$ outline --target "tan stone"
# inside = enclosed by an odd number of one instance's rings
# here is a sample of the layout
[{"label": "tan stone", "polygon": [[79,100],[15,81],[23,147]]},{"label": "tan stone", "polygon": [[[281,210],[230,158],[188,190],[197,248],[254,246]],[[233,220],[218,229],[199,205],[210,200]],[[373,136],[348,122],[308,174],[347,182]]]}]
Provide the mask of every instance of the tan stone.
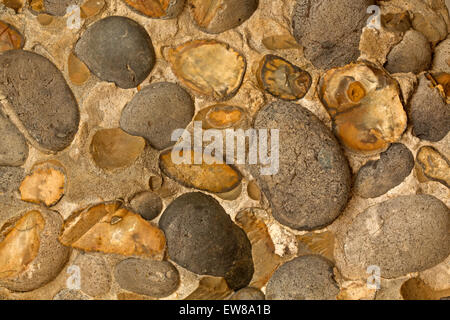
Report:
[{"label": "tan stone", "polygon": [[68,70],[69,78],[72,83],[76,85],[82,85],[88,80],[90,76],[90,72],[87,66],[79,59],[72,53],[70,53],[68,59]]},{"label": "tan stone", "polygon": [[310,253],[319,254],[334,262],[334,250],[335,238],[333,233],[329,231],[318,233],[309,233],[302,235],[297,236],[299,243],[304,245],[309,249]]},{"label": "tan stone", "polygon": [[263,45],[268,49],[271,50],[293,49],[298,48],[302,48],[290,34],[284,34],[282,35],[278,35],[266,37],[262,40]]},{"label": "tan stone", "polygon": [[244,110],[240,107],[223,104],[218,104],[203,109],[198,112],[195,117],[193,121],[202,121],[202,128],[206,130],[207,129],[215,128],[216,129],[237,128],[245,125],[248,121],[248,117]]},{"label": "tan stone", "polygon": [[84,2],[80,8],[81,12],[81,18],[88,18],[96,15],[102,10],[105,5],[105,1],[103,0],[88,0]]},{"label": "tan stone", "polygon": [[9,50],[18,49],[22,48],[24,44],[24,40],[22,36],[15,28],[8,24],[2,21],[0,21],[0,52],[6,51]]},{"label": "tan stone", "polygon": [[119,128],[112,129],[105,129],[97,131],[94,135],[90,147],[90,152],[96,164],[102,169],[111,170],[123,167],[127,167],[134,163],[142,152],[145,146],[145,142],[144,138],[130,135]]},{"label": "tan stone", "polygon": [[419,278],[411,278],[403,283],[400,290],[402,295],[403,299],[408,300],[438,300],[444,297],[450,296],[450,289],[444,290],[434,290],[429,286],[425,282]]},{"label": "tan stone", "polygon": [[74,213],[65,223],[60,239],[61,243],[67,246],[90,252],[99,252],[117,254],[128,256],[141,256],[161,260],[164,254],[166,241],[163,231],[149,223],[137,214],[131,212],[121,207],[121,203],[116,201],[115,202],[105,203],[93,206],[80,212]]},{"label": "tan stone", "polygon": [[168,58],[173,71],[183,85],[192,90],[197,94],[209,96],[217,100],[222,100],[230,98],[235,95],[241,84],[246,70],[246,60],[241,54],[227,44],[213,40],[194,40],[183,44],[175,48],[169,49]]},{"label": "tan stone", "polygon": [[46,26],[52,23],[54,17],[48,14],[42,13],[37,16],[37,19],[40,24],[44,26]]},{"label": "tan stone", "polygon": [[141,13],[149,17],[154,18],[171,18],[177,15],[181,10],[184,4],[184,0],[122,0],[129,6]]},{"label": "tan stone", "polygon": [[417,154],[416,160],[422,170],[422,173],[428,178],[432,180],[437,181],[441,183],[450,188],[450,163],[448,159],[437,150],[430,146],[425,146],[420,148]]},{"label": "tan stone", "polygon": [[66,180],[65,169],[57,161],[48,161],[35,165],[31,174],[26,177],[22,182],[19,188],[22,200],[35,203],[42,203],[49,207],[54,205],[64,196]]},{"label": "tan stone", "polygon": [[247,191],[248,195],[252,200],[259,201],[261,200],[261,191],[255,180],[253,180],[249,182],[247,186]]}]

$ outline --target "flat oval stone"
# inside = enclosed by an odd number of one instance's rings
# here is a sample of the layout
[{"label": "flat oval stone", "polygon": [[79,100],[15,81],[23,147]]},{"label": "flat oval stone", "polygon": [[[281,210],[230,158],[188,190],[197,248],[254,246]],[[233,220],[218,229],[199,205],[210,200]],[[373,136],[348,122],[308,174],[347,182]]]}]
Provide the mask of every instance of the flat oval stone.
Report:
[{"label": "flat oval stone", "polygon": [[31,136],[42,148],[53,151],[60,151],[69,146],[77,133],[80,116],[77,103],[62,74],[53,63],[44,57],[32,52],[20,50],[10,50],[0,55],[0,89],[6,97],[13,111]]},{"label": "flat oval stone", "polygon": [[217,34],[239,26],[252,16],[258,6],[259,0],[221,0],[217,1],[213,0],[189,0],[189,7],[192,18],[199,29],[208,33]]},{"label": "flat oval stone", "polygon": [[342,66],[357,60],[360,54],[359,49],[359,44],[362,30],[365,26],[370,15],[366,12],[368,7],[377,3],[373,0],[343,0],[339,1],[331,0],[320,0],[312,2],[311,0],[297,0],[293,13],[292,22],[293,34],[298,43],[304,47],[304,51],[305,57],[311,61],[317,68],[328,69],[333,67]]},{"label": "flat oval stone", "polygon": [[0,135],[2,138],[0,142],[0,166],[19,166],[25,163],[28,156],[28,151],[29,151],[27,143],[24,137],[17,128],[4,114],[1,110],[2,106],[0,102]]},{"label": "flat oval stone", "polygon": [[430,76],[422,75],[419,78],[419,83],[417,88],[410,101],[409,118],[413,127],[412,133],[420,139],[436,142],[442,140],[447,134],[450,129],[450,108],[439,90],[430,80]]},{"label": "flat oval stone", "polygon": [[358,172],[354,185],[354,190],[356,193],[364,198],[375,198],[384,194],[391,189],[403,182],[403,181],[411,172],[414,167],[414,158],[410,150],[405,145],[398,143],[396,143],[391,145],[389,149],[381,154],[379,160],[367,162]]},{"label": "flat oval stone", "polygon": [[168,59],[175,74],[184,86],[191,89],[198,94],[209,96],[217,100],[226,100],[232,98],[236,93],[241,85],[246,69],[246,60],[241,54],[227,44],[213,40],[193,40],[185,43],[175,48],[171,48],[168,53]]},{"label": "flat oval stone", "polygon": [[297,100],[303,98],[311,87],[312,79],[309,73],[292,64],[288,61],[278,56],[272,55],[266,55],[261,61],[257,73],[257,77],[260,87],[261,87],[272,95],[278,98],[289,101]]},{"label": "flat oval stone", "polygon": [[250,243],[244,231],[234,224],[221,205],[211,196],[198,192],[182,194],[170,204],[163,213],[159,221],[160,228],[164,230],[167,240],[169,258],[179,265],[197,274],[224,277],[231,288],[238,289],[247,286],[253,276],[253,263]]},{"label": "flat oval stone", "polygon": [[249,169],[271,204],[273,216],[282,224],[298,230],[310,230],[324,227],[338,217],[346,204],[349,196],[351,182],[350,179],[351,175],[347,161],[336,139],[327,127],[312,113],[300,105],[279,100],[263,107],[257,115],[255,121],[255,129],[279,129],[279,170],[277,174],[271,175],[261,175],[259,166],[251,165]]},{"label": "flat oval stone", "polygon": [[24,40],[22,35],[11,25],[5,22],[1,21],[0,22],[0,52],[16,49],[20,49],[22,48],[24,44]]},{"label": "flat oval stone", "polygon": [[394,198],[368,208],[357,216],[347,230],[343,239],[338,247],[336,258],[337,266],[344,276],[351,279],[366,279],[368,266],[375,265],[380,267],[381,277],[389,279],[399,277],[411,272],[419,272],[432,267],[443,261],[450,253],[450,211],[444,203],[431,195],[410,195]]},{"label": "flat oval stone", "polygon": [[176,141],[171,141],[172,132],[177,129],[184,129],[191,122],[195,109],[193,100],[185,90],[176,84],[167,82],[162,82],[149,85],[140,90],[124,108],[121,115],[120,122],[121,128],[130,134],[143,137],[156,149],[161,150],[174,145]]},{"label": "flat oval stone", "polygon": [[161,212],[163,206],[161,198],[155,193],[147,191],[145,191],[137,194],[131,199],[130,203],[131,209],[135,212],[140,214],[144,219],[148,220],[152,220],[158,216]]},{"label": "flat oval stone", "polygon": [[153,68],[156,60],[154,50],[151,39],[146,30],[135,21],[125,17],[115,16],[111,16],[100,20],[89,26],[75,45],[75,53],[79,59],[81,59],[96,76],[102,80],[115,83],[118,87],[126,89],[136,87],[145,80]]},{"label": "flat oval stone", "polygon": [[174,18],[180,14],[184,7],[185,0],[123,0],[127,5],[135,10],[140,13],[151,18],[158,18],[167,19]]},{"label": "flat oval stone", "polygon": [[266,300],[335,300],[339,292],[339,288],[334,279],[333,268],[333,264],[326,259],[318,255],[309,255],[299,257],[287,262],[277,269],[267,284],[266,295]]},{"label": "flat oval stone", "polygon": [[114,274],[117,281],[121,288],[136,293],[150,296],[160,298],[168,296],[174,292],[178,288],[180,280],[178,271],[169,261],[162,261],[144,260],[131,258],[129,259],[123,260],[116,265]]},{"label": "flat oval stone", "polygon": [[413,30],[408,30],[405,34],[401,42],[394,47],[392,49],[388,55],[385,67],[390,73],[406,73],[411,72],[417,74],[428,69],[431,63],[432,57],[432,51],[427,38],[420,32]]}]

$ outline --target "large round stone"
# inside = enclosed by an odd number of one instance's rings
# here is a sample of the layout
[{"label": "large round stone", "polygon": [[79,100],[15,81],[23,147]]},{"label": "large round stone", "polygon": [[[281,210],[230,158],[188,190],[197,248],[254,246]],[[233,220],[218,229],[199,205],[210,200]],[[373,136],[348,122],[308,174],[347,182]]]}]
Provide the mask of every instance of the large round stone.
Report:
[{"label": "large round stone", "polygon": [[362,28],[366,26],[367,21],[370,15],[366,12],[368,7],[376,4],[376,0],[319,0],[315,1],[307,0],[297,0],[292,18],[293,34],[295,38],[304,48],[305,57],[311,61],[316,67],[324,69],[329,69],[333,67],[342,66],[356,60],[359,56],[359,44]]},{"label": "large round stone", "polygon": [[253,266],[250,243],[244,231],[234,224],[220,204],[211,196],[197,192],[185,194],[174,200],[163,213],[159,222],[160,227],[164,230],[167,240],[168,254],[171,259],[183,267],[197,274],[224,277],[231,288],[238,289],[247,286],[253,276]]},{"label": "large round stone", "polygon": [[450,211],[443,202],[430,195],[409,195],[392,199],[370,207],[356,217],[349,227],[335,253],[337,266],[344,276],[351,279],[367,278],[367,267],[372,266],[379,266],[382,278],[395,278],[411,272],[418,272],[430,268],[443,261],[450,253]]},{"label": "large round stone", "polygon": [[6,96],[11,107],[32,138],[43,148],[53,151],[59,151],[70,145],[78,129],[80,115],[76,101],[62,74],[53,63],[44,57],[32,52],[20,50],[10,50],[0,55],[0,91]]},{"label": "large round stone", "polygon": [[111,16],[98,21],[87,28],[75,46],[75,53],[88,67],[98,78],[105,81],[114,82],[118,87],[126,89],[136,87],[143,82],[153,68],[155,63],[155,53],[150,37],[144,28],[135,21],[125,17]]},{"label": "large round stone", "polygon": [[276,270],[267,284],[266,295],[266,300],[335,300],[340,289],[334,279],[333,266],[331,262],[319,255],[308,255],[296,258],[284,264]]},{"label": "large round stone", "polygon": [[189,124],[193,117],[195,108],[194,103],[189,94],[182,88],[176,84],[165,82],[148,85],[137,93],[130,102],[126,105],[121,114],[120,123],[121,128],[130,134],[144,137],[154,147],[160,150],[164,149],[175,144],[176,141],[171,141],[172,132],[177,129],[183,129]]},{"label": "large round stone", "polygon": [[331,223],[340,214],[347,202],[349,196],[351,181],[348,163],[336,139],[328,128],[312,113],[300,105],[282,101],[276,101],[265,106],[256,116],[255,129],[279,129],[279,171],[271,175],[261,175],[260,166],[254,165],[248,167],[271,204],[273,216],[281,223],[294,229],[301,230],[310,230],[323,227]]}]

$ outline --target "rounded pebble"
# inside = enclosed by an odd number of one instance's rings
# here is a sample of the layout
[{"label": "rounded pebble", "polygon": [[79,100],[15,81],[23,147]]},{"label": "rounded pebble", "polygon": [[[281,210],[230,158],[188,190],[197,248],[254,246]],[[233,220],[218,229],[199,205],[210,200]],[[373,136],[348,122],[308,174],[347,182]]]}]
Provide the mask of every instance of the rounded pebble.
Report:
[{"label": "rounded pebble", "polygon": [[195,273],[202,275],[211,275],[225,278],[232,289],[238,289],[247,286],[253,276],[253,263],[250,243],[244,231],[234,224],[221,205],[211,196],[197,192],[184,194],[175,199],[164,211],[159,221],[160,228],[164,230],[167,240],[168,254],[171,259],[183,267]]},{"label": "rounded pebble", "polygon": [[339,288],[334,279],[333,266],[331,262],[321,256],[315,255],[308,255],[296,258],[284,264],[276,270],[267,284],[266,295],[266,300],[336,300],[336,297],[339,292]]},{"label": "rounded pebble", "polygon": [[264,106],[256,116],[255,129],[279,129],[280,148],[279,153],[279,172],[273,175],[261,175],[259,166],[248,166],[251,172],[272,206],[273,216],[282,224],[298,230],[310,230],[324,227],[337,218],[345,206],[350,193],[351,175],[347,161],[336,139],[327,127],[312,113],[300,105],[282,101],[277,101]]},{"label": "rounded pebble", "polygon": [[[11,108],[33,139],[43,148],[53,151],[59,151],[70,145],[78,129],[80,117],[77,103],[61,72],[47,58],[32,52],[20,50],[10,50],[0,55],[0,90],[6,95]],[[24,74],[28,75],[22,78]]]},{"label": "rounded pebble", "polygon": [[194,102],[188,93],[182,88],[176,84],[165,82],[148,85],[137,93],[129,103],[125,107],[122,112],[120,120],[120,125],[122,129],[130,134],[144,137],[156,149],[161,150],[174,145],[176,141],[171,140],[172,132],[177,129],[184,129],[191,121],[194,115]]},{"label": "rounded pebble", "polygon": [[116,265],[114,274],[117,282],[123,289],[137,293],[159,298],[168,296],[178,288],[180,279],[178,271],[170,262],[166,261],[140,260],[140,259],[131,258],[121,261]]},{"label": "rounded pebble", "polygon": [[354,185],[354,191],[363,198],[375,198],[381,196],[391,189],[403,182],[405,178],[409,175],[414,167],[414,158],[410,150],[402,144],[397,143],[391,145],[389,149],[381,154],[379,160],[367,162],[358,172]]},{"label": "rounded pebble", "polygon": [[161,212],[162,208],[162,201],[160,197],[156,194],[148,191],[144,191],[139,193],[134,196],[130,202],[131,209],[135,212],[140,214],[144,219],[148,220],[152,220],[158,216]]},{"label": "rounded pebble", "polygon": [[443,41],[436,47],[434,52],[433,67],[433,71],[450,73],[450,38],[447,38],[447,39]]},{"label": "rounded pebble", "polygon": [[230,298],[230,300],[265,300],[265,295],[258,289],[251,287],[247,287],[239,290],[233,294]]},{"label": "rounded pebble", "polygon": [[125,17],[111,16],[96,22],[89,26],[75,45],[75,53],[88,67],[98,78],[105,81],[114,82],[118,87],[126,89],[136,87],[145,80],[152,70],[156,60],[153,45],[150,37],[144,28],[135,21]]}]

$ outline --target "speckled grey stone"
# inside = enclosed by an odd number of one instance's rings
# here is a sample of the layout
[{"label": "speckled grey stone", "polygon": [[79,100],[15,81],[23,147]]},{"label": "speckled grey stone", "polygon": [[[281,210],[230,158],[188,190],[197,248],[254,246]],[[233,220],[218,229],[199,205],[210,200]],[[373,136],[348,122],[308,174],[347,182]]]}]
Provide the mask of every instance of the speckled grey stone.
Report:
[{"label": "speckled grey stone", "polygon": [[1,136],[0,145],[0,166],[18,166],[22,165],[26,161],[28,154],[28,146],[26,140],[14,124],[5,116],[1,110],[2,106],[0,103],[0,138]]},{"label": "speckled grey stone", "polygon": [[24,169],[20,167],[16,167],[0,166],[0,195],[5,195],[9,194],[10,195],[19,188],[20,184],[25,177],[25,173]]},{"label": "speckled grey stone", "polygon": [[73,264],[80,268],[80,277],[81,291],[82,291],[90,296],[95,297],[101,296],[106,294],[110,291],[112,281],[111,276],[111,271],[105,260],[102,256],[86,253],[78,256],[75,260]]},{"label": "speckled grey stone", "polygon": [[147,191],[145,191],[137,194],[131,199],[130,204],[132,211],[140,214],[144,219],[148,220],[152,220],[158,216],[161,212],[162,208],[162,201],[160,197],[155,193]]},{"label": "speckled grey stone", "polygon": [[405,178],[409,175],[414,167],[414,158],[410,150],[402,144],[397,143],[391,145],[388,150],[380,154],[380,160],[369,161],[362,167],[360,169],[356,177],[354,185],[354,192],[364,198],[375,198],[381,196],[391,189],[403,182]]},{"label": "speckled grey stone", "polygon": [[333,268],[333,264],[322,256],[316,255],[308,255],[295,258],[279,267],[272,276],[267,285],[266,290],[266,300],[335,300],[340,289],[334,279]]},{"label": "speckled grey stone", "polygon": [[305,57],[311,61],[317,68],[328,69],[339,66],[345,65],[351,62],[356,61],[360,54],[359,49],[359,42],[363,27],[365,27],[370,14],[367,13],[367,8],[371,5],[376,5],[376,0],[342,0],[338,1],[334,0],[297,0],[293,13],[292,22],[293,34],[298,43],[304,47],[304,51]]},{"label": "speckled grey stone", "polygon": [[0,54],[0,89],[6,96],[11,107],[32,138],[43,148],[53,151],[59,151],[70,145],[77,131],[80,117],[77,103],[71,90],[67,84],[62,74],[53,63],[46,58],[33,52],[21,50],[10,50]]},{"label": "speckled grey stone", "polygon": [[155,63],[155,54],[151,39],[146,30],[134,20],[125,17],[115,16],[111,16],[100,20],[89,26],[75,45],[75,53],[88,67],[98,78],[105,81],[114,82],[118,87],[127,89],[136,87],[145,80],[153,68]]},{"label": "speckled grey stone", "polygon": [[193,100],[185,90],[176,84],[167,82],[161,82],[147,86],[137,93],[129,103],[123,108],[120,120],[120,125],[122,129],[130,134],[144,137],[156,149],[161,150],[173,145],[177,142],[171,140],[171,136],[174,130],[179,129],[184,129],[191,121],[193,117],[195,108]]},{"label": "speckled grey stone", "polygon": [[433,66],[433,71],[450,73],[450,39],[448,36],[448,38],[440,43],[436,47],[434,51]]},{"label": "speckled grey stone", "polygon": [[176,290],[179,285],[179,275],[178,271],[170,262],[166,261],[143,260],[134,258],[123,260],[116,265],[114,274],[117,282],[123,289],[137,293],[159,298],[168,296]]},{"label": "speckled grey stone", "polygon": [[351,175],[348,163],[339,144],[333,134],[315,115],[299,104],[278,100],[263,107],[256,116],[254,128],[259,129],[279,129],[279,171],[272,175],[261,175],[260,165],[248,165],[249,169],[271,204],[273,217],[283,224],[297,230],[310,230],[324,227],[337,218],[346,205],[350,190],[351,182]]},{"label": "speckled grey stone", "polygon": [[345,235],[338,247],[342,248],[336,252],[336,265],[345,277],[352,279],[360,279],[367,278],[366,270],[370,265],[380,266],[381,277],[389,279],[399,277],[412,272],[419,272],[431,268],[446,259],[450,253],[450,210],[442,201],[430,195],[408,195],[391,199],[368,208],[354,218],[353,222],[343,234]]},{"label": "speckled grey stone", "polygon": [[250,242],[243,230],[234,224],[220,204],[211,196],[198,192],[194,192],[181,195],[170,204],[163,213],[159,221],[159,225],[166,235],[169,258],[188,270],[201,275],[211,275],[225,278],[232,289],[239,289],[247,286],[251,279],[254,272]]}]

